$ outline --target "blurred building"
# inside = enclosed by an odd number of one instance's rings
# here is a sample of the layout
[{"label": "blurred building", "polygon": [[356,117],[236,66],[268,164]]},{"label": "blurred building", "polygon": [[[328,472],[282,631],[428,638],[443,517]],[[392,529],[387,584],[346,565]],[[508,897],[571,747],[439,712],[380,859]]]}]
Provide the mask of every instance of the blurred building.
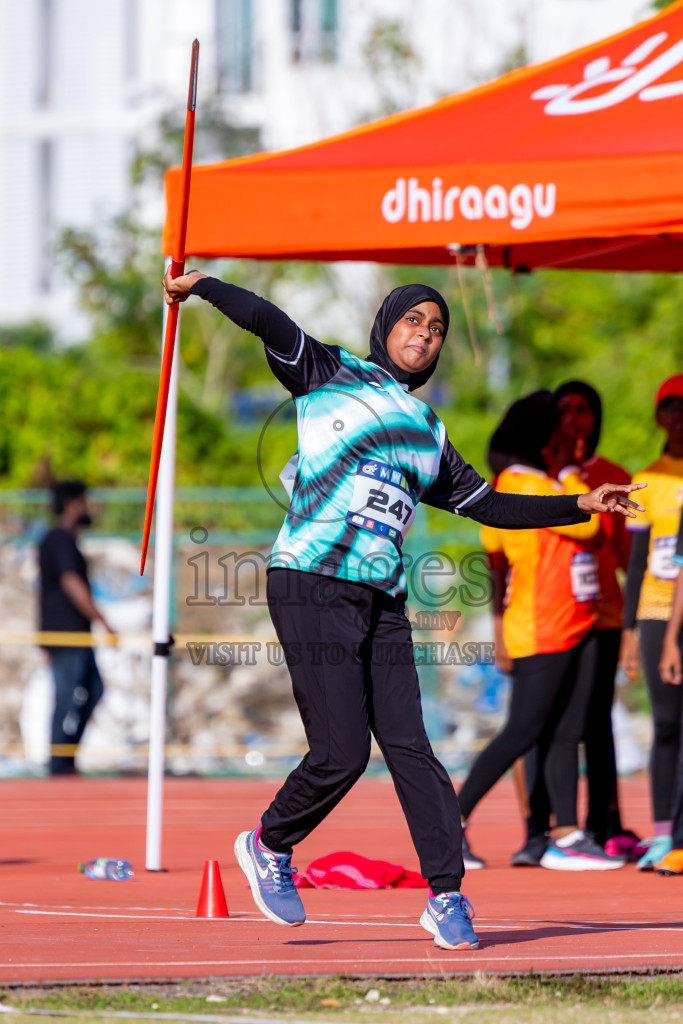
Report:
[{"label": "blurred building", "polygon": [[[185,106],[191,40],[197,36],[201,41],[199,106],[219,96],[218,110],[258,148],[279,148],[305,143],[394,110],[420,105],[488,78],[524,59],[536,62],[623,28],[648,12],[647,0],[209,0],[0,0],[0,246],[13,283],[5,292],[0,318],[5,323],[41,318],[52,321],[68,340],[86,328],[77,313],[74,294],[55,260],[55,241],[65,227],[101,229],[130,203],[130,164],[139,147],[152,145],[161,114]],[[160,224],[163,210],[160,192],[148,198],[147,220]]]}]

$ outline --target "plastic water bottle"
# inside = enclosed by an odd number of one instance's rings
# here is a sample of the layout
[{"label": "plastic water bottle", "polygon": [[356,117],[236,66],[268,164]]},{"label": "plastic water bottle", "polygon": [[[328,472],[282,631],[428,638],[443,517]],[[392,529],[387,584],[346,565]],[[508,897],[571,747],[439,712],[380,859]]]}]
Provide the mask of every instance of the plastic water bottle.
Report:
[{"label": "plastic water bottle", "polygon": [[123,881],[132,877],[134,873],[131,863],[128,860],[107,858],[97,858],[81,864],[78,866],[78,870],[90,878],[96,880],[108,880]]}]

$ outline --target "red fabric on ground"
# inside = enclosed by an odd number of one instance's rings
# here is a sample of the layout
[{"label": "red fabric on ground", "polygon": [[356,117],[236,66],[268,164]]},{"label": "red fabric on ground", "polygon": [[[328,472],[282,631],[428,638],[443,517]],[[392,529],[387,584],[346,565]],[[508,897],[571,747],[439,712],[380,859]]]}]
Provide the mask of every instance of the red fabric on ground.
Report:
[{"label": "red fabric on ground", "polygon": [[352,889],[423,888],[429,884],[419,873],[382,860],[374,860],[349,851],[340,851],[318,858],[311,862],[307,870],[294,878],[297,887]]}]

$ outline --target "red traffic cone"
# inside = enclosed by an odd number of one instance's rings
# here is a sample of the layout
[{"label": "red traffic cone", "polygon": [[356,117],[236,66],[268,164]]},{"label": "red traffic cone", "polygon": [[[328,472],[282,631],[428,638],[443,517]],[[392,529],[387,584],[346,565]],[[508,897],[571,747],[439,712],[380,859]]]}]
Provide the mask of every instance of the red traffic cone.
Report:
[{"label": "red traffic cone", "polygon": [[219,865],[216,860],[206,860],[196,913],[197,918],[228,918],[229,914],[220,874]]}]

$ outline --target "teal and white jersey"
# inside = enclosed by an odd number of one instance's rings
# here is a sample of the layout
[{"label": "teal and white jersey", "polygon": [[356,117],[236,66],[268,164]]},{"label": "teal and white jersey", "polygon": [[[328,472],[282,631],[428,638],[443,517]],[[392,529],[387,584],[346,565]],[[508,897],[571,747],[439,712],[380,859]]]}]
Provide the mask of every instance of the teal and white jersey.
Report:
[{"label": "teal and white jersey", "polygon": [[576,496],[528,496],[496,493],[462,458],[449,441],[443,424],[428,406],[410,394],[384,369],[334,346],[324,345],[305,333],[279,308],[245,289],[208,277],[197,280],[190,291],[210,302],[234,322],[263,340],[270,369],[294,397],[298,416],[299,458],[290,507],[272,552],[270,567],[287,567],[372,585],[394,596],[405,596],[406,582],[401,556],[401,543],[420,501],[495,527],[530,529],[574,524],[589,519],[578,508]]},{"label": "teal and white jersey", "polygon": [[269,567],[297,569],[375,586],[395,596],[405,596],[407,585],[401,554],[401,543],[414,518],[417,504],[422,501],[457,512],[484,494],[490,486],[458,455],[448,441],[444,425],[427,405],[412,395],[385,370],[342,349],[324,345],[301,332],[294,352],[287,357],[267,347],[268,362],[275,374],[294,395],[298,429],[298,462],[289,509],[272,551]]}]

